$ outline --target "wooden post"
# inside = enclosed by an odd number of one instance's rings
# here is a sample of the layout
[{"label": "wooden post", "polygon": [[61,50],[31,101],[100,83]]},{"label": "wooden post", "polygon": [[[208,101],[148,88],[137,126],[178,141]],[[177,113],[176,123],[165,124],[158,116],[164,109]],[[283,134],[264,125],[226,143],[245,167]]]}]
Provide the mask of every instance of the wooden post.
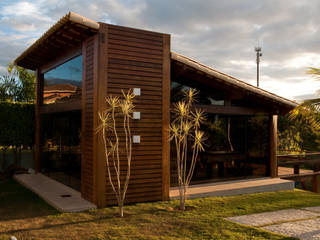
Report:
[{"label": "wooden post", "polygon": [[[95,115],[94,130],[100,125],[100,121],[97,116],[99,111],[105,110],[105,100],[107,93],[107,77],[108,79],[107,70],[108,60],[107,53],[108,49],[106,37],[107,37],[108,25],[102,23],[99,30],[98,47],[98,60],[97,79],[95,91],[96,100],[94,113]],[[95,136],[96,148],[95,146],[96,172],[96,205],[99,207],[106,207],[106,185],[107,177],[106,164],[104,148],[104,144],[100,134],[96,134]]]},{"label": "wooden post", "polygon": [[278,116],[276,115],[272,115],[271,114],[269,123],[270,127],[270,162],[269,160],[270,167],[270,176],[273,177],[273,178],[278,176],[278,172],[277,155],[277,126]]},{"label": "wooden post", "polygon": [[299,174],[300,172],[300,166],[301,165],[297,164],[295,165],[294,166],[294,174]]},{"label": "wooden post", "polygon": [[163,37],[163,67],[162,90],[162,200],[169,200],[170,182],[170,147],[169,136],[170,114],[170,60],[171,62],[170,55],[170,35],[164,34]]},{"label": "wooden post", "polygon": [[320,193],[320,175],[314,175],[312,179],[312,191],[316,193]]},{"label": "wooden post", "polygon": [[34,169],[37,174],[40,170],[40,163],[42,150],[41,141],[41,119],[40,108],[42,104],[43,95],[43,73],[42,75],[40,69],[37,69],[36,74],[36,95],[35,116],[35,136],[34,157]]}]

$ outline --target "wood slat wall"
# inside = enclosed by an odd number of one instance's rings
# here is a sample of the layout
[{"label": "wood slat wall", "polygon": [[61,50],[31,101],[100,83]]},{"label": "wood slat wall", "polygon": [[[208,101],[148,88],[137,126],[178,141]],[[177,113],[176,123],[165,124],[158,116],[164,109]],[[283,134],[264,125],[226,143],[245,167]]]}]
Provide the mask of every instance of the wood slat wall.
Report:
[{"label": "wood slat wall", "polygon": [[[163,116],[163,109],[168,109],[164,114],[169,116],[169,107],[163,108],[163,97],[170,99],[170,65],[167,64],[170,62],[170,39],[168,35],[106,24],[101,24],[100,34],[106,39],[100,40],[100,44],[103,42],[107,47],[106,61],[105,62],[107,85],[106,95],[121,96],[121,88],[125,91],[131,88],[141,88],[141,96],[136,96],[134,102],[135,110],[141,113],[141,120],[132,120],[131,124],[132,135],[140,135],[141,139],[141,144],[133,144],[132,157],[131,176],[126,198],[126,202],[156,201],[167,198],[169,187],[163,185],[168,183],[169,176],[164,176],[167,172],[163,171],[164,165],[169,170],[169,159],[163,159],[163,150],[169,151],[166,142],[162,141],[164,137],[163,130],[164,125],[163,120],[168,118]],[[108,176],[106,171],[106,204],[109,205],[115,204],[115,197],[108,180]],[[124,180],[126,172],[127,166],[125,155],[121,155],[121,159],[122,179]],[[122,127],[118,127],[119,135],[123,144],[124,133]]]},{"label": "wood slat wall", "polygon": [[95,70],[94,66],[96,63],[96,55],[95,51],[97,42],[95,37],[91,37],[84,42],[82,51],[83,57],[83,70],[82,93],[82,135],[81,139],[82,151],[82,174],[81,179],[82,177],[81,189],[82,197],[90,201],[95,203],[95,171],[94,146],[94,86]]}]

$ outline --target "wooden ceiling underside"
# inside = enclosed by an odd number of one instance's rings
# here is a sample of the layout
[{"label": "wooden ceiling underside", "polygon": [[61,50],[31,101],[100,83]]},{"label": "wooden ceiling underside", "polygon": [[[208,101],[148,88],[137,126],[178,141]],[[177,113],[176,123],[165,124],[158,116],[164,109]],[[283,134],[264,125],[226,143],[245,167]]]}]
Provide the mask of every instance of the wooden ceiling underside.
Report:
[{"label": "wooden ceiling underside", "polygon": [[23,67],[28,69],[35,70],[40,67],[44,64],[52,60],[61,55],[67,51],[79,45],[87,38],[95,34],[97,30],[75,23],[70,23],[70,22],[64,25],[63,25],[55,32],[49,36],[40,44],[20,60],[16,64]]},{"label": "wooden ceiling underside", "polygon": [[15,62],[17,65],[28,69],[35,70],[45,64],[60,56],[70,49],[80,46],[83,41],[87,38],[97,33],[98,31],[98,26],[92,27],[86,23],[76,22],[71,18],[78,17],[75,13],[70,13],[59,21],[51,28],[39,39],[17,58]]}]

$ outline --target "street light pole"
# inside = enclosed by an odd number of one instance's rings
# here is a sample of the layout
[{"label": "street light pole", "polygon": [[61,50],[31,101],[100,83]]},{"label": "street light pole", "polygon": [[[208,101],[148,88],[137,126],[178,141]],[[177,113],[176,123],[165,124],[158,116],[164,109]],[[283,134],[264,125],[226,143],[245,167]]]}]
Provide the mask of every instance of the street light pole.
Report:
[{"label": "street light pole", "polygon": [[256,55],[257,71],[257,87],[259,87],[259,68],[260,58],[262,55],[261,51],[261,47],[255,47]]}]

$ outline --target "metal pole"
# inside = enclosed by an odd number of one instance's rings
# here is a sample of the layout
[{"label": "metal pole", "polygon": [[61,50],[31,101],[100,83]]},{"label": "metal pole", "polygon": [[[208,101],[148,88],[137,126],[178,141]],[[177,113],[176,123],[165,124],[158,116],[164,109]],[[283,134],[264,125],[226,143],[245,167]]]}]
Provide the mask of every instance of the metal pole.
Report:
[{"label": "metal pole", "polygon": [[256,55],[257,71],[257,87],[259,87],[259,68],[260,58],[262,55],[261,51],[261,47],[255,47]]}]

